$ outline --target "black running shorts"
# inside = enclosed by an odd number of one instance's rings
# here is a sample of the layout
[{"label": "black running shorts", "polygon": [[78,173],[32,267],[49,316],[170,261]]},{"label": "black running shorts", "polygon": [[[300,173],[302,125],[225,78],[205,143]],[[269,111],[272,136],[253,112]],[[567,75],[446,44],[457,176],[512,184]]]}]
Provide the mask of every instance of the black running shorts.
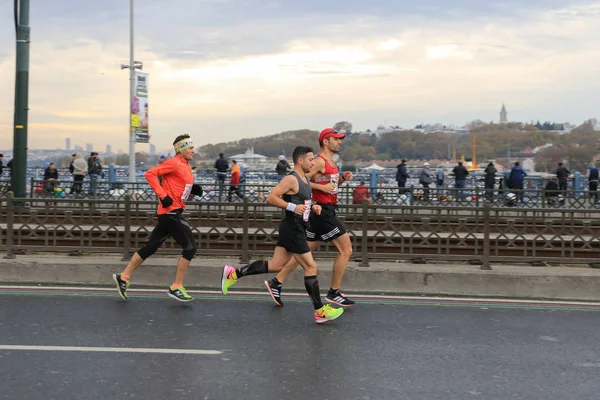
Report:
[{"label": "black running shorts", "polygon": [[292,220],[288,218],[284,218],[279,225],[279,236],[276,246],[282,247],[286,249],[286,251],[292,254],[302,254],[309,253],[310,249],[307,242],[307,233],[304,224]]},{"label": "black running shorts", "polygon": [[166,214],[158,215],[158,223],[150,235],[148,242],[145,246],[138,250],[138,254],[144,260],[156,252],[159,247],[166,241],[168,237],[172,237],[182,248],[182,257],[191,261],[196,252],[196,248],[193,233],[187,220],[182,214],[183,210],[175,210]]},{"label": "black running shorts", "polygon": [[307,241],[316,241],[329,242],[341,236],[347,232],[346,228],[336,214],[336,205],[321,205],[322,211],[320,216],[313,212],[311,212],[309,219],[310,226],[307,230]]}]

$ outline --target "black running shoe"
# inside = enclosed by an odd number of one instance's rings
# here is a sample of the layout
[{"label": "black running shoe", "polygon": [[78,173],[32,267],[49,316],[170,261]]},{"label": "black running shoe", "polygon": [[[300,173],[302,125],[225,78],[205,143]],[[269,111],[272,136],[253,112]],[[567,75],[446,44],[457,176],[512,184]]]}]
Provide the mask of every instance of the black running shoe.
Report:
[{"label": "black running shoe", "polygon": [[283,305],[281,298],[282,285],[276,285],[273,283],[273,279],[272,279],[268,281],[264,281],[264,283],[267,288],[268,289],[273,301],[274,301],[277,306],[282,307]]},{"label": "black running shoe", "polygon": [[186,289],[182,286],[180,286],[180,287],[176,289],[172,289],[172,287],[169,287],[169,290],[168,295],[173,298],[179,301],[184,302],[189,302],[193,300],[193,299],[194,298],[187,294]]},{"label": "black running shoe", "polygon": [[129,285],[129,282],[124,280],[121,278],[121,274],[113,274],[113,280],[115,281],[118,292],[120,296],[123,300],[127,300],[128,296],[127,295],[127,289]]},{"label": "black running shoe", "polygon": [[336,290],[332,290],[330,289],[327,294],[326,299],[328,302],[336,304],[343,307],[348,307],[352,306],[356,303],[355,302],[347,297],[340,289]]}]

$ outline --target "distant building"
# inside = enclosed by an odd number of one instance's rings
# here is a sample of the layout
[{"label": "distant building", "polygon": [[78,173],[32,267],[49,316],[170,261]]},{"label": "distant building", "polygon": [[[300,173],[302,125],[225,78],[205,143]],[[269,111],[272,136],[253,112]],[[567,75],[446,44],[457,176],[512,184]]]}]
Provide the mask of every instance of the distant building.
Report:
[{"label": "distant building", "polygon": [[77,145],[75,145],[74,150],[77,151],[81,151],[79,152],[83,151],[83,148],[81,146]]},{"label": "distant building", "polygon": [[504,102],[503,104],[500,113],[500,124],[504,124],[508,123],[507,111]]},{"label": "distant building", "polygon": [[155,156],[156,154],[156,146],[153,144],[149,144],[150,154],[151,156]]},{"label": "distant building", "polygon": [[236,160],[240,166],[240,161],[244,167],[251,169],[264,169],[271,168],[271,164],[273,164],[273,169],[275,165],[271,162],[269,162],[266,156],[254,153],[254,148],[252,147],[242,154],[238,154],[228,157],[230,161],[231,160]]},{"label": "distant building", "polygon": [[111,150],[111,145],[107,144],[106,147],[106,152],[107,154],[111,154],[112,153]]},{"label": "distant building", "polygon": [[71,142],[70,138],[66,138],[66,150],[69,151],[71,150]]},{"label": "distant building", "polygon": [[93,151],[93,147],[92,144],[86,143],[86,152],[91,153]]}]

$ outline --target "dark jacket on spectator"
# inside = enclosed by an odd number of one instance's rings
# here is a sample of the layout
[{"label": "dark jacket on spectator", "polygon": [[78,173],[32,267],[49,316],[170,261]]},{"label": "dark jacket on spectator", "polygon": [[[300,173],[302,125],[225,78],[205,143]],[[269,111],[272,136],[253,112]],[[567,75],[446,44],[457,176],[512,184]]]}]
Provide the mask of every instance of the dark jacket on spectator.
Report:
[{"label": "dark jacket on spectator", "polygon": [[49,168],[51,167],[47,167],[44,172],[44,178],[42,179],[46,180],[53,179],[58,180],[58,172],[56,168],[52,169]]},{"label": "dark jacket on spectator", "polygon": [[556,170],[556,175],[559,181],[566,181],[571,173],[570,172],[566,167],[562,166]]},{"label": "dark jacket on spectator", "polygon": [[462,165],[458,165],[453,169],[453,173],[455,177],[455,180],[465,180],[469,174],[469,172],[466,167]]},{"label": "dark jacket on spectator", "polygon": [[102,166],[101,162],[90,157],[88,161],[88,173],[91,174],[95,174],[100,175],[102,172]]},{"label": "dark jacket on spectator", "polygon": [[526,173],[521,166],[514,166],[511,171],[510,174],[510,181],[513,182],[522,182],[524,181],[524,177],[528,175]]},{"label": "dark jacket on spectator", "polygon": [[598,182],[599,180],[599,172],[598,168],[594,167],[591,167],[589,171],[588,181],[593,181]]},{"label": "dark jacket on spectator", "polygon": [[276,166],[276,170],[277,174],[282,175],[286,175],[291,168],[290,165],[287,160],[279,160]]},{"label": "dark jacket on spectator", "polygon": [[214,167],[215,168],[217,172],[222,172],[226,173],[228,171],[229,167],[229,165],[227,161],[224,157],[221,157],[216,160]]},{"label": "dark jacket on spectator", "polygon": [[556,196],[560,193],[559,189],[559,185],[554,181],[549,181],[545,187],[545,195],[548,197]]},{"label": "dark jacket on spectator", "polygon": [[398,164],[397,169],[396,180],[399,182],[403,182],[405,183],[409,177],[409,175],[407,172],[406,168],[406,164]]},{"label": "dark jacket on spectator", "polygon": [[495,182],[495,178],[496,176],[497,170],[491,162],[486,168],[484,172],[485,172],[485,184],[490,186],[494,186]]}]

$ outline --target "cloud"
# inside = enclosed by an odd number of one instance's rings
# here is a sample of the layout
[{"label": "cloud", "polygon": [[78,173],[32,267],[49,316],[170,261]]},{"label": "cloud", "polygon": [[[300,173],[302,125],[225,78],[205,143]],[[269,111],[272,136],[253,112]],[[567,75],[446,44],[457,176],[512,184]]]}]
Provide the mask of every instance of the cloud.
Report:
[{"label": "cloud", "polygon": [[393,51],[405,46],[405,44],[399,40],[395,39],[388,39],[378,43],[376,48],[380,51]]},{"label": "cloud", "polygon": [[[507,102],[509,117],[577,122],[593,116],[596,93],[600,89],[595,67],[600,61],[595,38],[600,35],[600,27],[595,22],[600,12],[600,1],[565,3],[552,0],[535,0],[530,2],[458,0],[452,3],[435,0],[385,2],[381,0],[367,3],[354,0],[309,1],[295,2],[246,0],[230,1],[147,0],[136,3],[136,59],[144,61],[144,70],[150,73],[151,131],[156,144],[168,143],[176,132],[191,132],[199,143],[220,141],[222,135],[235,139],[297,128],[318,128],[342,120],[351,120],[356,128],[371,128],[385,121],[404,126],[432,120],[459,124],[473,118],[495,119],[502,102]],[[127,141],[128,71],[118,67],[129,59],[128,10],[120,0],[106,0],[102,3],[60,0],[32,4],[32,31],[30,93],[30,143],[37,147],[53,147],[69,135],[74,143],[112,144],[125,149]],[[0,97],[0,137],[6,144],[12,141],[14,50],[4,49],[0,53],[0,89],[10,95]],[[10,6],[0,2],[0,39],[7,43],[14,39]]]},{"label": "cloud", "polygon": [[471,59],[474,57],[470,52],[465,50],[461,50],[459,46],[455,44],[446,44],[442,45],[428,46],[426,50],[427,55],[425,56],[429,59],[434,59],[432,60],[450,58]]}]

